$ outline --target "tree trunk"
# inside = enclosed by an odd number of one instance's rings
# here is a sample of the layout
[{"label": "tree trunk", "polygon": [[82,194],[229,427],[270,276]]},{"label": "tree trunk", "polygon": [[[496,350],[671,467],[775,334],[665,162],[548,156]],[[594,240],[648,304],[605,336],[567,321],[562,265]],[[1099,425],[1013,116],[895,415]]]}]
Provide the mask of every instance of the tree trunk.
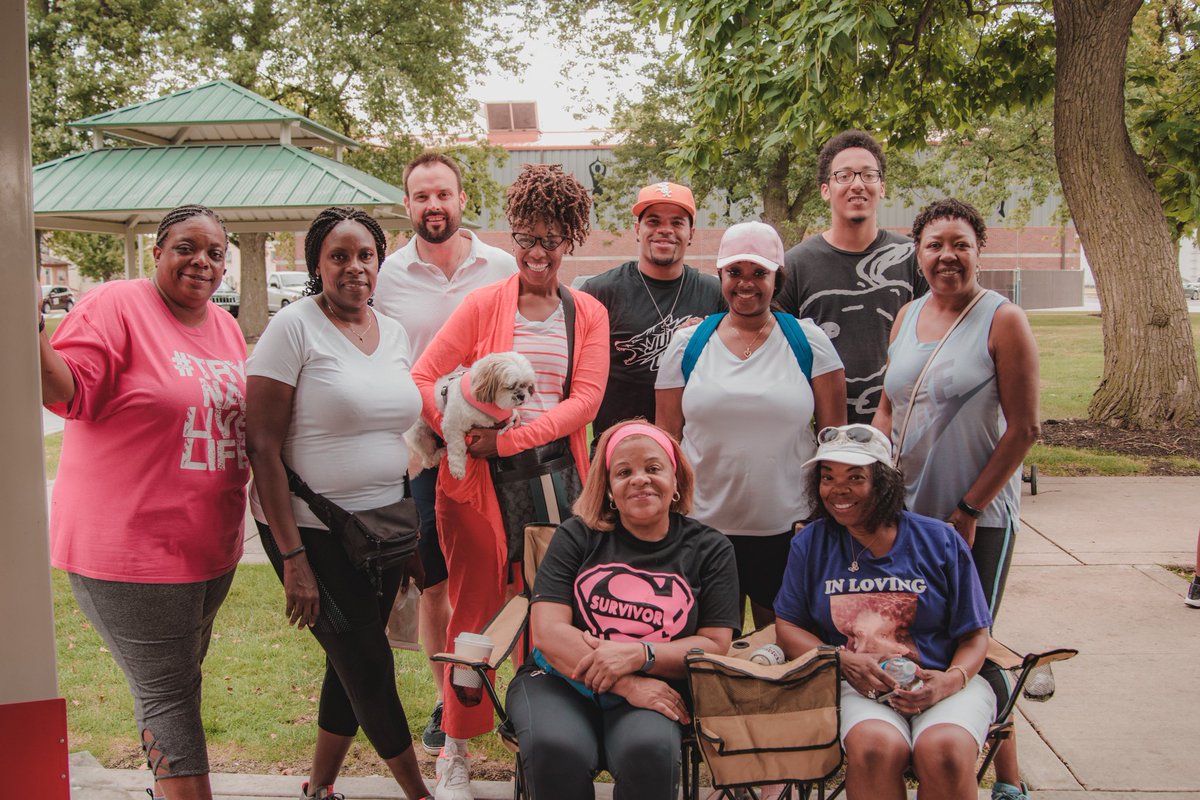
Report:
[{"label": "tree trunk", "polygon": [[267,233],[244,233],[239,235],[239,246],[241,258],[240,307],[238,319],[241,330],[248,343],[255,342],[267,325],[268,317],[267,306],[265,253]]},{"label": "tree trunk", "polygon": [[1104,365],[1101,383],[1088,406],[1091,421],[1134,429],[1194,425],[1200,420],[1200,386],[1189,318],[1179,276],[1177,251],[1158,195],[1128,137],[1124,116],[1124,91],[1126,56],[1132,21],[1143,0],[1053,0],[1058,40],[1054,113],[1056,160],[1064,195],[1096,280],[1103,320]]},{"label": "tree trunk", "polygon": [[762,193],[764,210],[763,220],[774,227],[784,241],[785,250],[803,239],[806,226],[793,218],[792,206],[788,195],[789,173],[791,169],[791,160],[789,150],[783,147],[768,168]]}]

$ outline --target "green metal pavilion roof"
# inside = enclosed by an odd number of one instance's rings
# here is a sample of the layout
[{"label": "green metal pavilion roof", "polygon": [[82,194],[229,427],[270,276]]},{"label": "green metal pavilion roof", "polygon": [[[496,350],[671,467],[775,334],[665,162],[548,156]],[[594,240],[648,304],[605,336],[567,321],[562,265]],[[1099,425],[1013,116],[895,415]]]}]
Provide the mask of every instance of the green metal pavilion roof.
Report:
[{"label": "green metal pavilion roof", "polygon": [[163,213],[180,204],[201,203],[219,212],[232,232],[304,230],[320,210],[331,205],[355,205],[371,213],[387,228],[409,228],[402,190],[352,167],[291,145],[271,144],[223,144],[156,147],[109,147],[68,156],[36,166],[33,171],[35,223],[39,229],[84,231],[120,234],[155,232]]},{"label": "green metal pavilion roof", "polygon": [[247,144],[277,142],[305,147],[326,146],[358,148],[356,141],[227,80],[217,80],[151,100],[102,113],[69,123],[71,127],[114,136],[139,144],[165,146],[193,142],[234,141]]}]

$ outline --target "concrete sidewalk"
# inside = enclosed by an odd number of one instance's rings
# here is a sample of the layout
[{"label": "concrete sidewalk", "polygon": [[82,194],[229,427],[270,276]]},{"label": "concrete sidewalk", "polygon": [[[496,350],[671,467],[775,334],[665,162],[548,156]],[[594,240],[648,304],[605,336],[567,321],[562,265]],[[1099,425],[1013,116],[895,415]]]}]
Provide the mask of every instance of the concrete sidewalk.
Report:
[{"label": "concrete sidewalk", "polygon": [[[1187,608],[1182,601],[1188,582],[1159,565],[1193,563],[1200,516],[1200,477],[1182,478],[1040,478],[1038,496],[1023,496],[1022,527],[995,636],[1018,651],[1073,647],[1081,652],[1074,660],[1054,665],[1058,693],[1049,703],[1020,702],[1017,735],[1023,772],[1038,800],[1178,800],[1200,797],[1200,759],[1190,723],[1200,706],[1192,693],[1200,690],[1200,610]],[[73,799],[78,800],[144,800],[147,772],[105,770],[86,754],[74,754],[72,768]],[[297,797],[300,778],[284,776],[213,775],[214,789],[219,800],[268,800]],[[343,778],[337,788],[351,800],[394,800],[402,796],[393,781],[381,778]],[[477,800],[512,797],[510,783],[475,783]],[[257,537],[248,535],[246,561],[256,560]],[[611,785],[597,784],[597,797],[611,798]]]}]

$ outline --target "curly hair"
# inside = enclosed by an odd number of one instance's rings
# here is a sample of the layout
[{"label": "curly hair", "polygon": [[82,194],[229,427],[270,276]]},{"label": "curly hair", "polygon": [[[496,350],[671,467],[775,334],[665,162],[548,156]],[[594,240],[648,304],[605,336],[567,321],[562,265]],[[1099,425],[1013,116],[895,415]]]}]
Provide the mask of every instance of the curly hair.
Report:
[{"label": "curly hair", "polygon": [[568,241],[567,254],[573,252],[575,246],[583,244],[589,234],[591,199],[585,187],[573,176],[563,171],[562,166],[555,164],[524,164],[521,172],[507,191],[506,214],[511,227],[541,223],[560,228]]},{"label": "curly hair", "polygon": [[949,219],[960,219],[966,222],[973,228],[980,248],[986,246],[987,236],[987,226],[980,212],[972,205],[954,198],[944,198],[929,205],[918,213],[913,223],[911,234],[913,241],[919,244],[921,235],[925,227],[936,220]]},{"label": "curly hair", "polygon": [[168,212],[163,217],[157,230],[155,245],[161,248],[170,229],[175,225],[198,216],[206,216],[216,221],[220,226],[225,235],[226,241],[228,241],[228,232],[222,219],[216,212],[205,206],[197,204],[190,204],[177,207]]},{"label": "curly hair", "polygon": [[852,148],[861,148],[870,152],[876,160],[881,174],[887,173],[885,159],[881,146],[875,138],[865,131],[857,130],[847,130],[836,135],[827,142],[820,150],[817,162],[817,176],[819,185],[829,184],[831,162],[841,151]]},{"label": "curly hair", "polygon": [[319,263],[322,246],[329,233],[339,224],[344,221],[354,221],[363,225],[371,233],[376,245],[376,256],[381,269],[387,246],[386,237],[378,221],[361,209],[353,207],[329,207],[322,211],[313,221],[306,235],[304,245],[306,266],[309,274],[305,295],[319,295],[323,290],[323,283],[319,273]]},{"label": "curly hair", "polygon": [[[905,481],[902,471],[896,467],[891,467],[879,462],[875,462],[870,465],[872,484],[872,494],[873,506],[871,512],[864,521],[864,526],[874,531],[884,525],[895,522],[904,506],[905,496]],[[823,518],[838,525],[820,497],[821,473],[821,463],[814,464],[808,479],[807,490],[808,497],[813,509],[813,519]]]}]

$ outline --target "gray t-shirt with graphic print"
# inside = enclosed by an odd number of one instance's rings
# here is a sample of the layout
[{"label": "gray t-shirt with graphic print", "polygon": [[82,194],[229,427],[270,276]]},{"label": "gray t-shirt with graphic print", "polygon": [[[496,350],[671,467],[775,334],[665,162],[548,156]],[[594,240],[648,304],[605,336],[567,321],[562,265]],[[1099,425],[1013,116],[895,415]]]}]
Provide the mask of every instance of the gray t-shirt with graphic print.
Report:
[{"label": "gray t-shirt with graphic print", "polygon": [[786,284],[778,299],[782,311],[798,317],[813,319],[828,335],[844,364],[847,387],[848,422],[869,424],[879,404],[891,327],[899,309],[913,299],[927,292],[928,286],[917,265],[914,245],[909,238],[882,229],[866,252],[854,253],[834,248],[818,233],[788,251],[785,257]]}]

